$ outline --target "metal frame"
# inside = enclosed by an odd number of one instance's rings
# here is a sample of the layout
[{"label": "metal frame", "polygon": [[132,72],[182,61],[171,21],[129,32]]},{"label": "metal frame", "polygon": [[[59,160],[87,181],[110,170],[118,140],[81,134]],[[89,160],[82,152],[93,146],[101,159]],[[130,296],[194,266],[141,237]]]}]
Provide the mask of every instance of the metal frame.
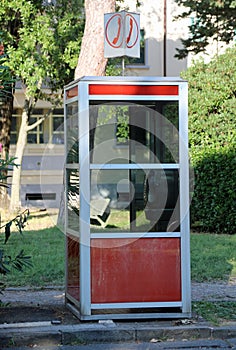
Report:
[{"label": "metal frame", "polygon": [[[188,151],[188,116],[187,83],[179,78],[132,77],[84,77],[65,87],[65,92],[78,84],[79,95],[67,100],[65,97],[65,105],[74,101],[79,101],[78,117],[79,119],[79,143],[80,153],[78,166],[80,174],[80,302],[76,301],[72,296],[66,294],[66,301],[71,310],[83,320],[111,318],[168,318],[191,317],[190,263],[189,206],[189,174]],[[118,303],[102,303],[104,304],[91,303],[91,286],[90,245],[91,238],[134,238],[137,237],[156,237],[157,239],[161,237],[179,237],[181,242],[181,286],[182,302],[144,302],[134,303],[130,302]],[[152,234],[148,233],[110,233],[90,234],[90,169],[110,169],[114,170],[127,169],[146,169],[179,169],[180,187],[180,232],[160,232]],[[89,157],[89,100],[106,100],[116,101],[120,100],[130,102],[138,100],[172,100],[179,100],[179,164],[90,164]],[[89,85],[95,83],[95,84],[150,85],[179,85],[179,92],[178,96],[166,96],[162,95],[158,96],[148,95],[143,96],[123,95],[89,95]],[[123,309],[127,308],[149,308],[151,312],[123,313],[99,313],[93,314],[92,310]],[[168,308],[174,307],[180,307],[182,312],[168,312]],[[154,308],[167,308],[167,313],[151,310]],[[67,214],[65,232],[69,232],[67,222]]]}]

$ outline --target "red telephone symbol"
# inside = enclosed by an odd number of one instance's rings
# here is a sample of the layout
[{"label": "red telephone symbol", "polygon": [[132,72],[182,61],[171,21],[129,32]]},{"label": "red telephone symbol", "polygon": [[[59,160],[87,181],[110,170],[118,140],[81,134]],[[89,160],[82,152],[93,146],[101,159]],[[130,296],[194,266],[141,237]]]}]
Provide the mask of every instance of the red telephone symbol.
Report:
[{"label": "red telephone symbol", "polygon": [[[114,45],[116,45],[119,39],[121,31],[121,19],[122,18],[118,17],[118,27],[117,34],[113,40],[112,43]],[[130,27],[129,28],[129,33],[127,37],[126,41],[127,45],[130,41],[133,29],[133,20],[134,19],[130,18],[129,23]]]},{"label": "red telephone symbol", "polygon": [[131,17],[129,23],[130,24],[129,33],[127,39],[126,40],[127,45],[128,44],[131,38],[131,36],[133,28],[133,20]]},{"label": "red telephone symbol", "polygon": [[122,18],[118,17],[118,28],[117,35],[115,37],[112,42],[115,46],[116,45],[119,39],[121,30],[121,19]]}]

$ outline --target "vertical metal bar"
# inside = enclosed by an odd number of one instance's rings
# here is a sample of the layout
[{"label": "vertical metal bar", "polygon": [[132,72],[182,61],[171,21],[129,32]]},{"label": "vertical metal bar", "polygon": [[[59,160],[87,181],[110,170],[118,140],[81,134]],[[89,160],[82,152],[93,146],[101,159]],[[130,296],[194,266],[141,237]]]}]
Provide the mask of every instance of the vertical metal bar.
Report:
[{"label": "vertical metal bar", "polygon": [[182,301],[183,305],[182,310],[183,313],[191,313],[191,292],[190,269],[190,232],[189,209],[189,170],[188,147],[188,90],[187,84],[188,83],[184,82],[179,84],[179,111],[180,115],[179,124],[179,139],[180,175],[180,215],[181,249],[181,264],[182,286]]},{"label": "vertical metal bar", "polygon": [[80,187],[80,312],[82,316],[87,316],[91,315],[91,293],[90,280],[91,282],[90,273],[90,173],[89,166],[90,168],[89,147],[89,106],[88,83],[84,82],[79,82],[79,154],[79,167],[80,171],[79,175]]},{"label": "vertical metal bar", "polygon": [[166,0],[162,0],[164,1],[163,6],[164,10],[163,8],[163,76],[165,76],[167,75],[166,66],[166,62],[167,56],[166,58],[167,44],[167,4]]},{"label": "vertical metal bar", "polygon": [[122,76],[125,76],[125,58],[123,55],[122,60]]},{"label": "vertical metal bar", "polygon": [[64,203],[63,202],[64,208],[61,210],[64,210],[65,217],[64,228],[64,235],[65,239],[64,243],[65,247],[65,257],[66,255],[65,262],[65,267],[64,265],[65,271],[65,291],[67,294],[68,286],[68,244],[67,237],[68,217],[68,213],[66,209],[68,207],[66,206],[67,196],[68,187],[67,180],[67,173],[66,175],[67,169],[66,165],[67,153],[68,144],[67,135],[67,108],[66,99],[67,93],[66,95],[66,91],[64,88],[64,135],[65,145],[64,143],[65,151],[65,158],[63,170],[63,178],[64,186],[65,190],[63,195]]}]

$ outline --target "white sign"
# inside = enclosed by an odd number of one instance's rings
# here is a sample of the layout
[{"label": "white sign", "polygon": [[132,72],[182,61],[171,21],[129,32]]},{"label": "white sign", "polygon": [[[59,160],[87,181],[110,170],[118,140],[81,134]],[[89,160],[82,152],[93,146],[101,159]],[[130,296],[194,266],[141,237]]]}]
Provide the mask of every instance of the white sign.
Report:
[{"label": "white sign", "polygon": [[140,57],[140,15],[136,13],[131,13],[124,11],[114,13],[108,13],[104,15],[104,30],[105,34],[104,41],[104,55],[106,58],[113,57],[127,56],[132,57]]}]

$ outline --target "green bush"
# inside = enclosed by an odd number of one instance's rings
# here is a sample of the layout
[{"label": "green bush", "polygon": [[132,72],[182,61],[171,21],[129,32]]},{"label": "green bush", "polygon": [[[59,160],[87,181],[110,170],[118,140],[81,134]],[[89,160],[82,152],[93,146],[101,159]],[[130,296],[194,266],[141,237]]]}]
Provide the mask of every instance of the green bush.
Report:
[{"label": "green bush", "polygon": [[198,62],[181,75],[189,81],[189,137],[191,162],[194,168],[195,180],[194,194],[191,206],[191,218],[192,224],[204,231],[232,234],[236,232],[236,157],[235,152],[236,148],[236,47],[226,50],[226,53],[215,58],[208,64],[202,62]]},{"label": "green bush", "polygon": [[[10,273],[14,269],[20,271],[22,271],[24,267],[32,267],[31,258],[32,257],[24,255],[24,251],[22,249],[13,257],[5,252],[0,241],[0,275],[5,275]],[[11,235],[12,222],[14,223],[18,231],[22,234],[22,229],[24,228],[26,223],[29,216],[29,211],[27,208],[23,213],[19,214],[11,220],[1,226],[1,214],[0,217],[0,232],[4,227],[5,233],[4,245],[7,243]],[[8,177],[7,173],[8,167],[19,166],[15,162],[15,157],[8,158],[6,159],[0,158],[0,187],[8,187],[6,182]],[[0,279],[0,295],[5,287],[4,282]],[[1,305],[1,299],[0,301],[0,307]]]}]

